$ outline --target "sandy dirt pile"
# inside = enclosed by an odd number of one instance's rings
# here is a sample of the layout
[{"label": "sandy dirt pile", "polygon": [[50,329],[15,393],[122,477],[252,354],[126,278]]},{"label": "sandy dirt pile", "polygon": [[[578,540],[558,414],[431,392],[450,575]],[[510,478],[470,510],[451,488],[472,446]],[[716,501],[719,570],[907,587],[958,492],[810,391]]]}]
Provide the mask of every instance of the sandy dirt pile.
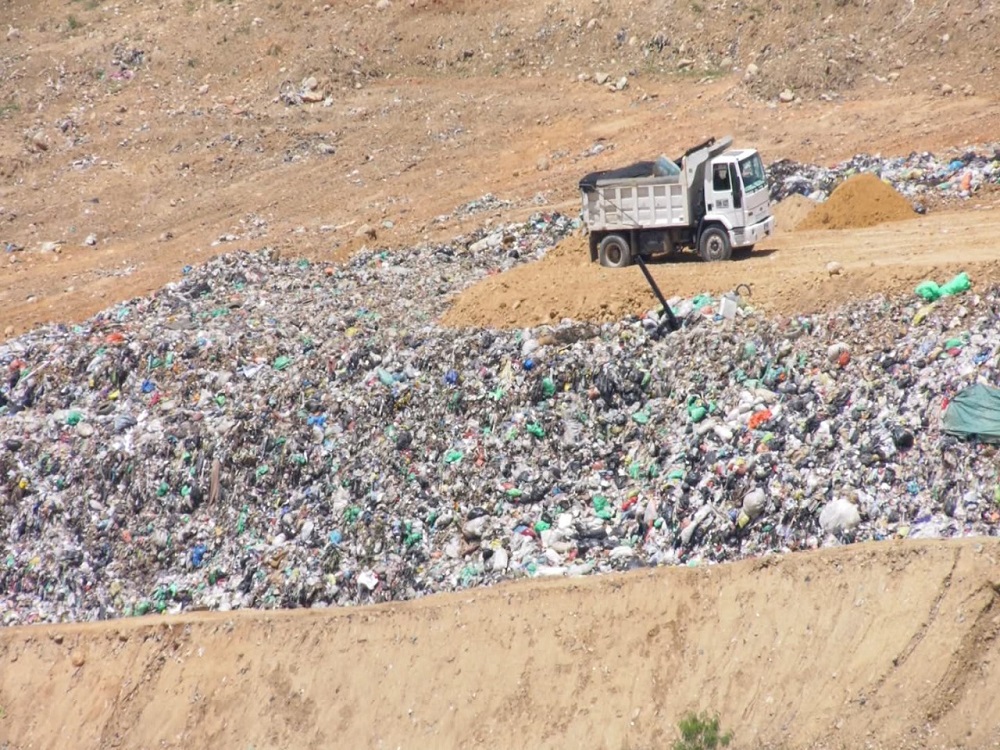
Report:
[{"label": "sandy dirt pile", "polygon": [[772,206],[772,211],[776,221],[776,232],[785,232],[794,231],[801,223],[817,206],[817,202],[805,196],[797,194],[793,194]]},{"label": "sandy dirt pile", "polygon": [[440,321],[447,326],[490,326],[509,328],[558,323],[563,318],[596,321],[616,320],[646,303],[646,290],[637,284],[632,292],[608,294],[606,284],[614,280],[613,272],[590,262],[587,240],[585,236],[574,236],[564,241],[546,255],[542,261],[521,266],[499,275],[488,277],[459,296],[454,305]]},{"label": "sandy dirt pile", "polygon": [[1000,542],[985,539],[947,542],[878,543],[714,567],[661,569],[574,580],[525,582],[370,608],[272,614],[250,612],[0,631],[0,745],[9,748],[104,750],[219,748],[581,748],[657,750],[672,747],[678,718],[690,710],[718,711],[723,727],[735,731],[735,750],[797,750],[807,748],[895,750],[993,747],[1000,739],[996,716],[1000,708],[1000,618],[994,586]]},{"label": "sandy dirt pile", "polygon": [[910,203],[889,185],[873,174],[864,173],[850,177],[835,189],[829,199],[812,210],[795,228],[802,230],[867,228],[881,223],[911,219],[917,215]]}]

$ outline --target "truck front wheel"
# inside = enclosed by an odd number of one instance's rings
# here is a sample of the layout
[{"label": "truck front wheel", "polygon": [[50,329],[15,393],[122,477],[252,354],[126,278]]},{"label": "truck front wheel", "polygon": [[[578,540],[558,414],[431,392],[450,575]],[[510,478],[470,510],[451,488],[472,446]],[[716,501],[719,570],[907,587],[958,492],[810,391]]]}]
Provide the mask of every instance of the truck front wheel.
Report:
[{"label": "truck front wheel", "polygon": [[619,234],[610,234],[602,239],[598,249],[600,264],[608,268],[622,268],[630,265],[632,261],[632,253],[628,241]]},{"label": "truck front wheel", "polygon": [[732,254],[732,250],[727,231],[718,227],[709,227],[703,231],[699,244],[699,252],[703,260],[707,262],[715,262],[729,260]]}]

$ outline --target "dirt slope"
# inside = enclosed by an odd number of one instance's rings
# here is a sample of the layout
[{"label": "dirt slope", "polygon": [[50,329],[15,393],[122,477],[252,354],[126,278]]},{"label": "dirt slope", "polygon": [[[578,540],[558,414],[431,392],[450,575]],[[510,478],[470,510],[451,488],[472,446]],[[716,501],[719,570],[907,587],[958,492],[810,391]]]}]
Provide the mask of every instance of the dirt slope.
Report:
[{"label": "dirt slope", "polygon": [[693,709],[718,710],[724,726],[735,729],[738,748],[979,748],[996,745],[1000,654],[996,575],[1000,541],[964,540],[946,543],[883,543],[701,569],[668,569],[579,580],[519,583],[390,606],[316,613],[217,615],[155,621],[146,619],[96,626],[41,627],[0,631],[0,736],[10,750],[60,748],[383,748],[669,748],[678,715]]}]

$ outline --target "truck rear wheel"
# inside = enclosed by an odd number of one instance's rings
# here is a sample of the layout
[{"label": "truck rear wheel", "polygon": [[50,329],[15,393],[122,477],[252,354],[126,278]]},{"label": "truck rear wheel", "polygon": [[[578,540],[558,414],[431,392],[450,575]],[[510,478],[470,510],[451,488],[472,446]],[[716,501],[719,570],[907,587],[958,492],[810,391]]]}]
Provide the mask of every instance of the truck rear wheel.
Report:
[{"label": "truck rear wheel", "polygon": [[628,266],[632,263],[632,253],[628,242],[623,236],[616,234],[610,234],[601,240],[598,250],[600,265],[609,268],[622,268]]},{"label": "truck rear wheel", "polygon": [[715,262],[729,260],[732,254],[732,250],[727,232],[723,229],[718,227],[709,227],[703,231],[699,244],[699,254],[705,262]]}]

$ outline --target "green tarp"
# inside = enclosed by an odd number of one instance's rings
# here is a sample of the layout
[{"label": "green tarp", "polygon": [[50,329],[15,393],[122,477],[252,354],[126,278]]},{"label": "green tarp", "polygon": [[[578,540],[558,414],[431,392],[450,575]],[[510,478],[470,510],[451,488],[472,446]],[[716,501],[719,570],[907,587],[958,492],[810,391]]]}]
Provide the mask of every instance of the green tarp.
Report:
[{"label": "green tarp", "polygon": [[946,433],[963,438],[975,438],[983,442],[1000,443],[1000,389],[993,388],[980,384],[975,384],[961,391],[950,401],[943,417],[943,429]]}]

